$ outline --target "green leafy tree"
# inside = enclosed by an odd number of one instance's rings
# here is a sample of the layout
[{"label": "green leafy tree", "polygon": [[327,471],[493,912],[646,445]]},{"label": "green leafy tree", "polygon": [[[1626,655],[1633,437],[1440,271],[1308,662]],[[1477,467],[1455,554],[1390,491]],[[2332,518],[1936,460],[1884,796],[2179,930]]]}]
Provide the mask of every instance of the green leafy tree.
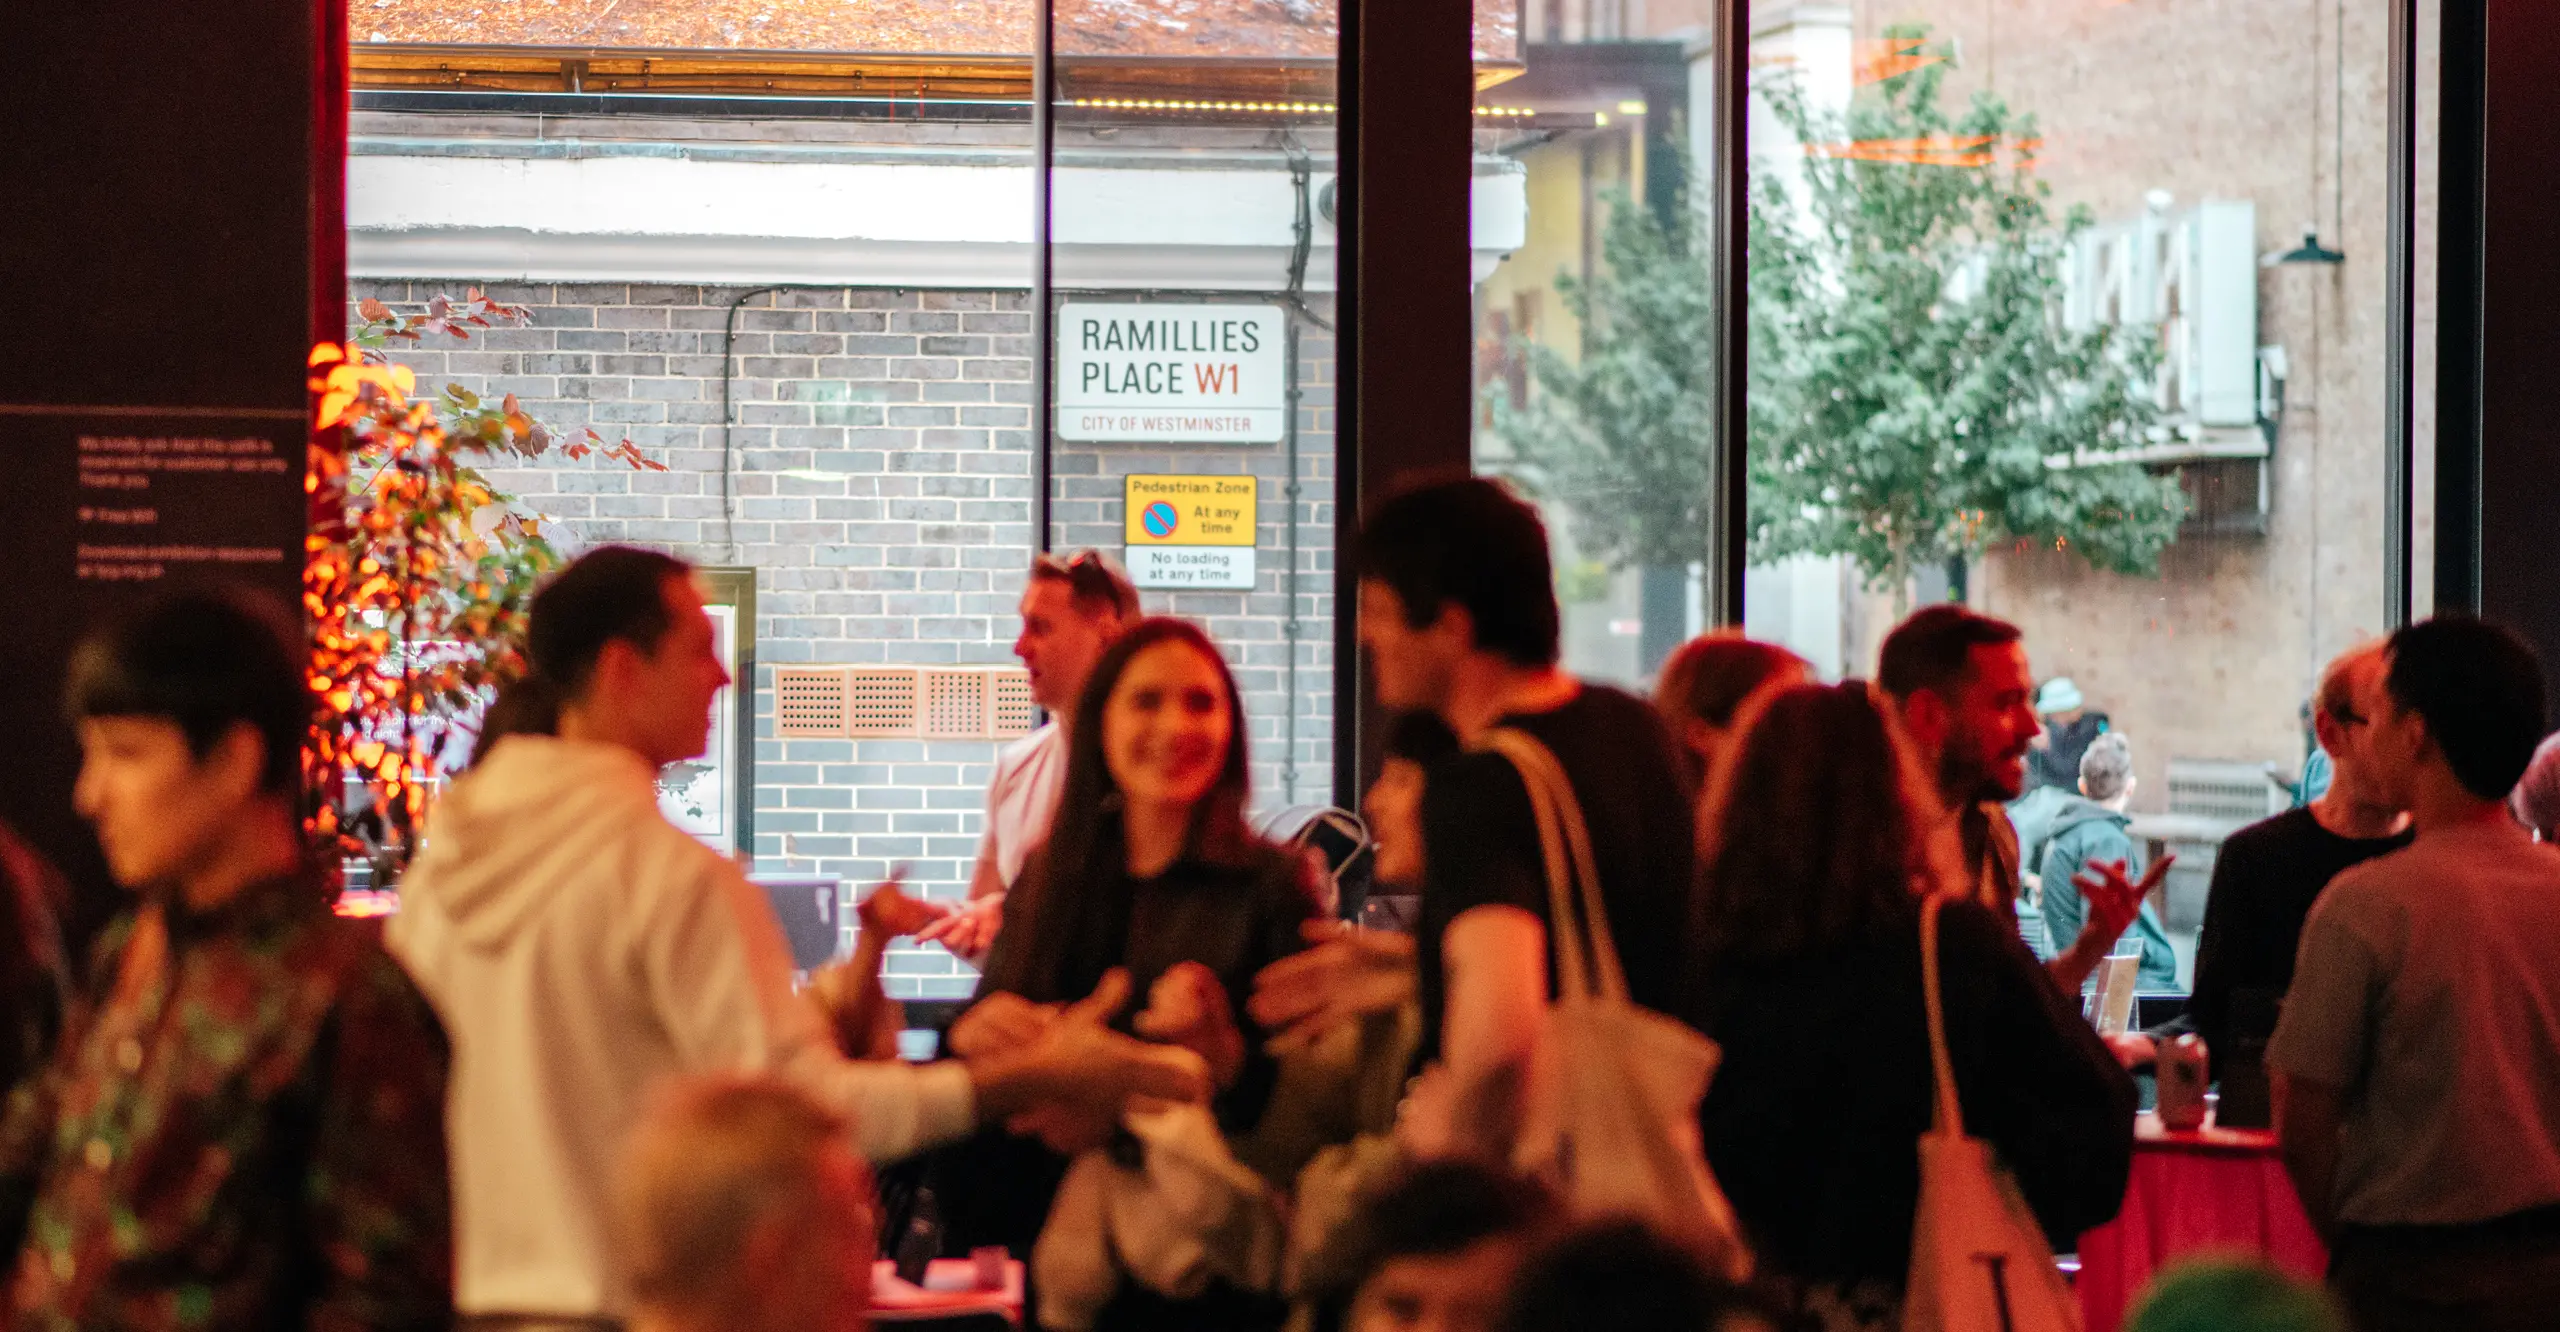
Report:
[{"label": "green leafy tree", "polygon": [[1682,568],[1709,555],[1713,517],[1709,454],[1716,433],[1711,342],[1714,326],[1714,272],[1703,226],[1673,226],[1618,191],[1607,198],[1600,268],[1587,283],[1567,275],[1557,279],[1562,300],[1583,327],[1579,356],[1571,359],[1542,344],[1522,343],[1508,351],[1527,358],[1534,388],[1521,403],[1498,393],[1490,399],[1493,434],[1512,454],[1503,467],[1530,490],[1567,506],[1581,552],[1613,567]]},{"label": "green leafy tree", "polygon": [[[2184,509],[2176,480],[2102,455],[2141,443],[2157,414],[2148,386],[2156,348],[2118,329],[2066,330],[2060,321],[2061,261],[2087,216],[2054,217],[2033,167],[2035,124],[1986,92],[1952,115],[1941,100],[1947,62],[1920,62],[1863,90],[1844,116],[1815,113],[1787,83],[1761,90],[1806,150],[1798,171],[1754,170],[1748,236],[1748,552],[1755,563],[1801,554],[1848,556],[1871,584],[1903,591],[1913,571],[2011,544],[2055,545],[2111,572],[2151,574]],[[1614,199],[1603,232],[1603,267],[1590,281],[1561,284],[1584,333],[1578,359],[1528,347],[1540,391],[1523,407],[1496,400],[1493,422],[1529,485],[1571,507],[1582,548],[1619,566],[1678,564],[1708,556],[1710,532],[1712,261],[1702,221],[1686,209],[1671,221]],[[1902,49],[1917,53],[1924,34],[1902,30]]]}]

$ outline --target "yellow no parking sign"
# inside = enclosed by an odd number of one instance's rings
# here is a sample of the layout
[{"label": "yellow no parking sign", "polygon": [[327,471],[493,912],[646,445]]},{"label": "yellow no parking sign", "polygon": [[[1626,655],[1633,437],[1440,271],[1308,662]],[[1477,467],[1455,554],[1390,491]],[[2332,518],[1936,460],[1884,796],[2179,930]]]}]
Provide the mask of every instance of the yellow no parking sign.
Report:
[{"label": "yellow no parking sign", "polygon": [[1251,590],[1255,585],[1255,548],[1258,526],[1258,479],[1250,476],[1130,475],[1124,481],[1124,556],[1132,580],[1141,588]]}]

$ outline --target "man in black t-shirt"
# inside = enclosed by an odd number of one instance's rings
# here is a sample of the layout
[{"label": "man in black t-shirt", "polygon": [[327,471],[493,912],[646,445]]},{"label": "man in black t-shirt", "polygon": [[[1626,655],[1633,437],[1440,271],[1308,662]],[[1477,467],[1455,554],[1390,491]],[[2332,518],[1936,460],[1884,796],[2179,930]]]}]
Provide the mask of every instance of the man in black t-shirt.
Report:
[{"label": "man in black t-shirt", "polygon": [[2300,937],[2313,904],[2332,878],[2351,866],[2409,844],[2408,815],[2374,794],[2367,740],[2372,699],[2384,669],[2383,643],[2378,640],[2343,653],[2323,671],[2312,718],[2320,747],[2331,756],[2334,776],[2328,791],[2311,803],[2233,832],[2218,851],[2195,964],[2193,997],[2181,1025],[2202,1035],[2218,1072],[2226,1070],[2228,1057],[2261,1047],[2271,1030],[2277,1004],[2291,984]]},{"label": "man in black t-shirt", "polygon": [[[1494,482],[1471,479],[1417,489],[1389,500],[1374,512],[1359,535],[1360,632],[1380,701],[1390,709],[1433,712],[1470,744],[1495,727],[1515,727],[1553,750],[1588,820],[1610,929],[1635,1003],[1670,1008],[1680,985],[1694,853],[1692,822],[1667,729],[1648,704],[1624,692],[1579,681],[1559,666],[1559,619],[1544,528],[1534,509]],[[1422,806],[1424,885],[1417,942],[1426,1054],[1442,1054],[1459,1074],[1479,1073],[1524,1051],[1550,987],[1549,895],[1532,808],[1516,771],[1499,756],[1469,751],[1430,769]]]}]

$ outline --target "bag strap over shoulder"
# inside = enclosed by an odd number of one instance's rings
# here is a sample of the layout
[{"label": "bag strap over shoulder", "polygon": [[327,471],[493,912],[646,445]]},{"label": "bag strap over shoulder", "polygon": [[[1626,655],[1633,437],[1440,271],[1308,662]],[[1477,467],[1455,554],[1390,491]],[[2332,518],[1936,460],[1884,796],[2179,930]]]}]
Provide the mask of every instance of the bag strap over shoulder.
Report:
[{"label": "bag strap over shoulder", "polygon": [[1945,898],[1932,894],[1922,900],[1920,925],[1924,997],[1931,1050],[1934,1092],[1933,1134],[1960,1138],[1964,1133],[1962,1114],[1945,1029],[1939,957],[1939,917]]},{"label": "bag strap over shoulder", "polygon": [[1585,815],[1567,776],[1549,748],[1532,736],[1514,728],[1496,728],[1480,739],[1479,748],[1503,756],[1519,774],[1536,820],[1549,889],[1551,933],[1561,995],[1628,1002],[1628,988],[1610,929]]},{"label": "bag strap over shoulder", "polygon": [[1512,731],[1494,731],[1482,739],[1480,748],[1503,757],[1516,769],[1526,793],[1538,839],[1549,902],[1550,940],[1557,973],[1556,981],[1560,994],[1587,994],[1590,982],[1585,969],[1584,955],[1575,939],[1569,867],[1557,813],[1541,782],[1534,779],[1529,768],[1517,754],[1515,743],[1528,738]]},{"label": "bag strap over shoulder", "polygon": [[1544,773],[1581,887],[1581,940],[1589,948],[1596,972],[1594,994],[1620,1002],[1630,1002],[1630,995],[1610,925],[1600,877],[1584,812],[1568,777],[1549,749],[1524,734],[1534,748],[1528,751]]}]

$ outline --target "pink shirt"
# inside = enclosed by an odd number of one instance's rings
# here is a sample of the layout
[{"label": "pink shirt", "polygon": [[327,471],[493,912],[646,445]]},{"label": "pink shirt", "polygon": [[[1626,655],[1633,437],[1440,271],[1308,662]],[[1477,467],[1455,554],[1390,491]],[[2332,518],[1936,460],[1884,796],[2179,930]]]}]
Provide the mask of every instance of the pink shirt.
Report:
[{"label": "pink shirt", "polygon": [[2300,1079],[2336,1087],[2346,1096],[2334,1195],[2341,1220],[2362,1225],[2460,1225],[2560,1203],[2560,851],[2509,825],[2422,831],[2411,845],[2344,870],[2320,893],[2304,927],[2295,975],[2265,1057],[2270,1065]]},{"label": "pink shirt", "polygon": [[[1030,852],[1045,841],[1062,790],[1068,759],[1062,731],[1053,721],[999,750],[989,787],[986,828],[978,854],[981,866],[992,863],[998,874],[998,887],[1009,889],[1018,879]],[[985,886],[982,878],[973,880],[973,897]]]}]

